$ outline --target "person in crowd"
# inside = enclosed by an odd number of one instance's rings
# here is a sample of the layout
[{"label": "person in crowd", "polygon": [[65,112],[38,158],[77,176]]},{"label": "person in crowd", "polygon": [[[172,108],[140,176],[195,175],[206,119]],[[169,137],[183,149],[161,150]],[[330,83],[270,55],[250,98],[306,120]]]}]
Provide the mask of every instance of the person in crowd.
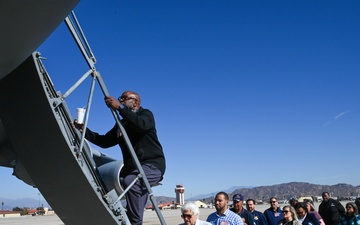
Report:
[{"label": "person in crowd", "polygon": [[290,205],[285,205],[282,210],[283,214],[283,219],[280,220],[277,225],[300,225],[302,224],[298,221],[294,208]]},{"label": "person in crowd", "polygon": [[299,201],[295,198],[291,198],[289,202],[292,207],[296,207],[295,206],[298,202]]},{"label": "person in crowd", "polygon": [[339,201],[330,198],[330,194],[327,192],[323,192],[322,195],[323,200],[319,206],[319,210],[318,211],[321,216],[323,219],[326,225],[338,225],[342,216],[345,214],[345,209]]},{"label": "person in crowd", "polygon": [[185,204],[181,207],[181,217],[183,218],[184,222],[184,223],[178,225],[210,225],[212,224],[205,221],[201,221],[199,218],[200,212],[199,213],[199,208],[194,203],[190,202]]},{"label": "person in crowd", "polygon": [[340,221],[339,225],[360,225],[360,216],[358,213],[358,208],[356,204],[351,202],[350,202],[346,204],[346,211],[345,215],[342,216]]},{"label": "person in crowd", "polygon": [[270,200],[270,208],[266,209],[264,212],[265,217],[267,221],[268,225],[277,225],[280,220],[283,219],[283,214],[280,208],[279,208],[277,199],[275,197],[271,197]]},{"label": "person in crowd", "polygon": [[243,195],[239,194],[235,194],[233,197],[233,206],[230,210],[239,215],[242,219],[245,225],[254,225],[254,222],[252,214],[243,207],[243,203],[244,199]]},{"label": "person in crowd", "polygon": [[308,213],[308,210],[304,203],[300,202],[298,202],[295,206],[295,210],[298,217],[298,219],[302,224],[303,225],[320,225],[319,221],[318,220],[313,213]]},{"label": "person in crowd", "polygon": [[306,200],[305,198],[304,203],[308,211],[308,213],[311,213],[315,215],[315,216],[318,220],[320,224],[321,225],[326,225],[320,214],[316,211],[312,201],[307,199]]},{"label": "person in crowd", "polygon": [[[136,92],[130,91],[126,91],[117,99],[110,96],[105,96],[105,104],[111,109],[119,113],[122,118],[121,122],[126,132],[148,181],[151,186],[161,181],[165,172],[166,165],[163,150],[157,136],[154,117],[150,110],[142,108],[140,96]],[[133,182],[139,173],[137,166],[131,154],[128,146],[119,127],[116,123],[106,134],[102,135],[92,131],[88,128],[86,129],[85,138],[94,144],[103,148],[107,148],[119,145],[122,151],[124,165],[120,175],[123,179],[122,185],[126,188]],[[143,181],[139,178],[136,182],[125,195],[126,201],[127,215],[132,225],[138,225],[142,224],[144,210],[148,197],[148,192]],[[79,124],[75,119],[74,126],[82,132],[85,124]]]},{"label": "person in crowd", "polygon": [[[358,210],[360,209],[360,198],[356,198],[355,201],[356,207],[357,205]],[[360,212],[358,211],[358,215]]]},{"label": "person in crowd", "polygon": [[254,225],[268,225],[265,217],[264,214],[259,211],[255,210],[255,200],[251,199],[247,199],[246,202],[246,207],[248,211],[252,214],[254,221]]},{"label": "person in crowd", "polygon": [[216,194],[215,199],[215,204],[216,212],[213,213],[208,216],[207,221],[214,225],[220,225],[224,224],[229,225],[243,225],[243,223],[241,217],[237,214],[233,212],[228,209],[229,197],[227,193],[223,192],[220,192]]}]

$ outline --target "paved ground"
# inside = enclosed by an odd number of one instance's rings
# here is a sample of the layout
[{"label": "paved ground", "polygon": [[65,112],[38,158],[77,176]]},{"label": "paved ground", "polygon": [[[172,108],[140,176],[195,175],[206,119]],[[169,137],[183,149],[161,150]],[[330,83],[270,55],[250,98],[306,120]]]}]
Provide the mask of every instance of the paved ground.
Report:
[{"label": "paved ground", "polygon": [[[62,221],[55,215],[47,215],[43,216],[29,216],[10,218],[4,218],[0,217],[0,224],[13,225],[64,225]],[[176,225],[183,222],[180,216],[180,209],[176,210],[167,210],[161,211],[167,225]],[[159,225],[160,223],[155,211],[145,211],[144,216],[144,225]],[[200,217],[202,220],[206,220],[207,216],[215,210],[213,209],[201,209],[200,213]]]},{"label": "paved ground", "polygon": [[[0,224],[13,225],[64,225],[62,221],[55,215],[50,215],[46,216],[28,216],[12,218],[2,218],[0,215]],[[183,222],[180,216],[180,210],[178,209],[176,210],[167,210],[161,211],[164,218],[167,224],[168,225],[175,225],[179,224]],[[155,211],[145,211],[144,216],[144,225],[159,225],[160,223]],[[215,211],[215,209],[200,209],[200,220],[206,220],[208,215]],[[256,208],[259,211],[263,212],[270,205],[257,205]],[[315,208],[318,209],[319,203],[315,203]],[[340,202],[344,205],[348,202]],[[281,208],[284,205],[280,205]]]}]

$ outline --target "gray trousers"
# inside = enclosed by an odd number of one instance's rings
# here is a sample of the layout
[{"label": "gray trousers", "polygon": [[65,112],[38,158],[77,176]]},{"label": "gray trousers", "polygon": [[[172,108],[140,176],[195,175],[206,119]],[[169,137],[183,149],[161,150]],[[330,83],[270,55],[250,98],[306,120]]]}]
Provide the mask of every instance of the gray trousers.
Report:
[{"label": "gray trousers", "polygon": [[[127,215],[132,225],[141,225],[143,220],[144,209],[148,198],[148,192],[145,185],[140,178],[131,188],[125,195],[127,204],[126,209],[127,207]],[[157,183],[162,179],[162,175],[160,171],[154,166],[150,164],[143,164],[142,168],[147,178],[150,185],[151,186]],[[128,175],[123,180],[125,188],[127,188],[140,172],[138,170],[134,170]]]}]

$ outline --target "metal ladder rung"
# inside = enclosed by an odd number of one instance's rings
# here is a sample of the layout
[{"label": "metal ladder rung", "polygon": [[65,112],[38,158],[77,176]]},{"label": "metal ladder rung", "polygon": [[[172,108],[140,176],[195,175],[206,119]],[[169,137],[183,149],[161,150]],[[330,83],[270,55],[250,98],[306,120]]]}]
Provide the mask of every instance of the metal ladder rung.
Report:
[{"label": "metal ladder rung", "polygon": [[[142,179],[150,197],[152,203],[160,221],[162,225],[166,225],[166,224],[155,199],[154,198],[151,187],[143,170],[135,152],[128,136],[121,122],[119,114],[115,110],[110,110],[120,130],[123,135],[123,138],[134,161],[139,172],[138,176],[134,180],[119,197],[115,191],[115,194],[111,191],[104,196],[111,208],[112,207],[115,212],[118,213],[117,208],[121,208],[119,213],[122,219],[125,218],[126,224],[130,224],[124,209],[121,204],[120,200],[126,193],[135,183],[138,179]],[[96,62],[95,57],[91,50],[90,45],[89,45],[73,11],[65,20],[66,25],[68,26],[69,30],[78,46],[88,65],[90,69],[83,77],[85,80],[85,75],[88,76],[91,72],[93,80],[97,80],[102,91],[105,97],[110,95],[105,85],[99,72],[96,70],[95,65]],[[84,127],[86,127],[91,103],[91,98],[93,91],[93,85],[90,94],[88,104],[87,108],[88,108],[85,122]],[[83,80],[72,87],[74,90]],[[154,187],[160,185],[162,183],[158,183],[151,185]],[[86,135],[82,135],[81,139],[84,139]],[[95,83],[93,81],[92,85]]]}]

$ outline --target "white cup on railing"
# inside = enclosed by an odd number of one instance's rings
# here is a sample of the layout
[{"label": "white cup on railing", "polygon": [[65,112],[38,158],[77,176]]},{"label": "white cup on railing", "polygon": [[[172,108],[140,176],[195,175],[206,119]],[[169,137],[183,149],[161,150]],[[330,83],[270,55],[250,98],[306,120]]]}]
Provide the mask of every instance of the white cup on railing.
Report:
[{"label": "white cup on railing", "polygon": [[86,109],[82,108],[77,108],[77,123],[79,124],[83,124],[84,122],[84,120]]}]

